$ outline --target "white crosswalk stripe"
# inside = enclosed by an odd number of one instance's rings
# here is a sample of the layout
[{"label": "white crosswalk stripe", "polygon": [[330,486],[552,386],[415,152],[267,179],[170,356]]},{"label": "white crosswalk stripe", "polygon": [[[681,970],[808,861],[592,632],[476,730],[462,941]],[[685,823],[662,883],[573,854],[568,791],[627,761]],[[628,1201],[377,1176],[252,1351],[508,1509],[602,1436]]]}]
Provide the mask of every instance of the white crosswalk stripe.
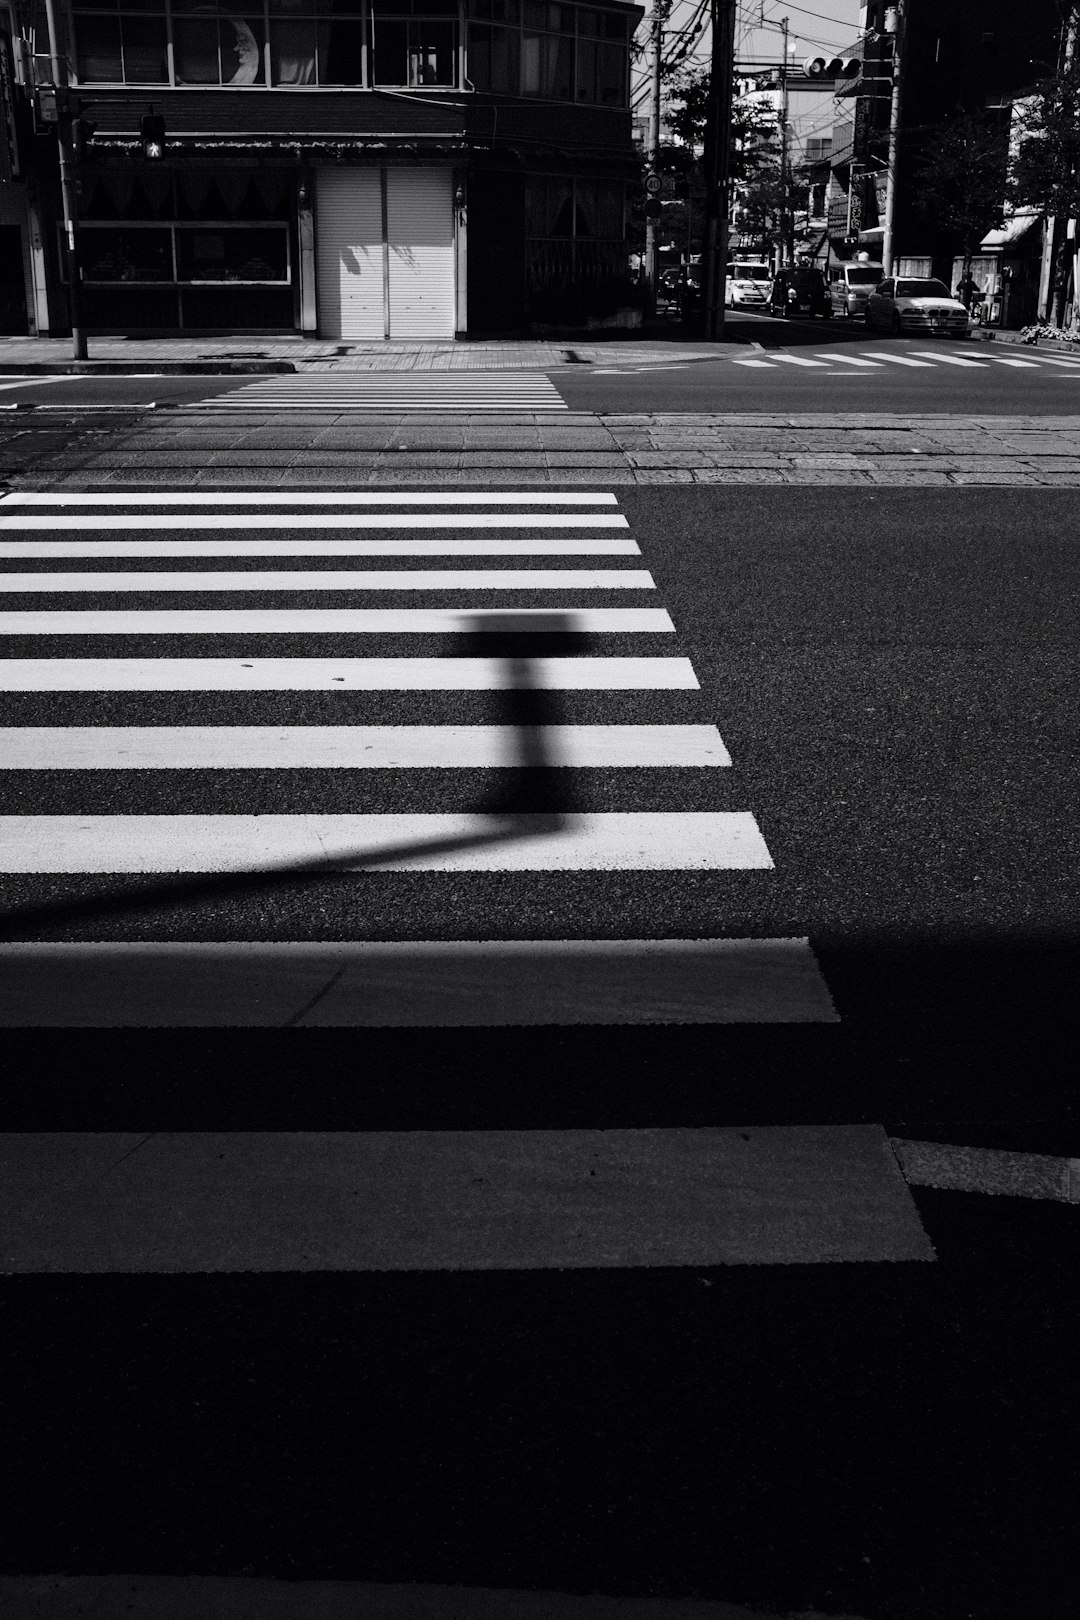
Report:
[{"label": "white crosswalk stripe", "polygon": [[[0,504],[3,525],[30,537],[0,541],[0,635],[19,638],[18,656],[0,660],[0,690],[14,695],[190,693],[194,701],[182,724],[38,723],[0,728],[2,769],[48,780],[50,773],[132,774],[132,809],[0,815],[0,870],[29,879],[70,875],[253,876],[307,872],[440,874],[769,872],[773,862],[752,813],[744,809],[591,808],[587,798],[568,812],[513,803],[481,812],[441,810],[435,778],[473,770],[513,778],[523,770],[714,772],[733,763],[714,725],[640,722],[637,694],[698,691],[690,661],[646,643],[641,652],[603,651],[604,637],[672,636],[676,627],[664,608],[589,607],[581,597],[597,591],[656,591],[622,515],[600,493],[531,513],[525,493],[452,505],[438,491],[408,497],[409,514],[334,492],[310,512],[243,495],[196,502],[170,491],[149,514],[118,492],[77,499],[32,493]],[[568,725],[550,716],[498,724],[366,723],[352,711],[338,724],[245,724],[203,723],[199,694],[416,692],[610,692],[626,709],[617,723]],[[710,990],[695,969],[682,995],[672,978],[662,1003],[674,1021],[831,1021],[835,1016],[806,941],[781,942],[771,954],[754,942],[716,941]],[[205,967],[225,942],[180,953],[156,976],[153,942],[133,940],[118,954],[93,956],[99,986],[110,978],[124,1021],[155,1026],[184,974],[186,1020],[228,1022]],[[151,811],[138,803],[139,783],[164,773],[229,780],[242,771],[307,773],[312,784],[304,813],[247,813],[242,802],[213,813]],[[641,992],[661,942],[622,941],[576,1011],[553,993],[559,953],[532,953],[533,994],[549,1022],[579,1019],[586,1003],[601,1021],[648,1022],[657,1003]],[[277,940],[272,965],[238,947],[228,969],[246,1021],[284,1022],[306,955],[293,941]],[[394,783],[400,771],[431,780],[431,809],[320,811],[319,782],[377,772]],[[353,591],[365,606],[168,608],[153,603],[158,593]],[[0,1021],[61,1025],[75,1016],[57,977],[22,978],[26,960],[16,943],[0,963],[22,986]],[[443,971],[426,1015],[438,1022],[495,1022],[490,999],[467,991],[473,959],[463,940],[456,1005]],[[239,637],[244,653],[192,657],[128,655],[128,636]],[[371,656],[312,656],[319,637],[337,635],[404,638],[400,657],[375,644]],[[113,640],[104,657],[22,655],[57,636]],[[384,1018],[354,973],[342,1021],[363,1024]],[[424,558],[425,566],[358,570],[342,564],[357,556]],[[82,606],[96,596],[135,591],[153,604],[129,609]],[[467,656],[415,652],[416,636],[461,639]],[[302,638],[295,657],[266,657],[260,638],[281,633]],[[543,644],[544,636],[600,637],[587,657]],[[540,555],[552,566],[470,566],[469,558]],[[198,564],[226,555],[260,559],[258,569],[207,570]],[[27,557],[40,563],[118,561],[120,568],[22,569]],[[378,608],[365,602],[383,591],[409,592],[417,606]],[[53,592],[76,599],[71,608],[16,606],[20,594],[47,600]],[[555,590],[571,594],[573,606],[549,609],[534,601]],[[490,607],[488,592],[513,590],[524,606]],[[515,637],[514,649],[483,654],[486,637]],[[136,559],[183,561],[166,571],[126,566]],[[464,608],[437,605],[448,590],[474,598]],[[575,558],[600,553],[610,559],[603,568],[580,568]],[[572,530],[555,541],[533,538],[536,527]],[[318,570],[287,564],[297,556],[324,559]],[[429,541],[400,534],[419,527],[438,530]],[[152,535],[124,541],[116,533],[150,527]],[[292,537],[297,526],[321,531],[309,541]],[[593,538],[596,525],[623,534]],[[99,1002],[91,1022],[110,1018]]]},{"label": "white crosswalk stripe", "polygon": [[814,371],[823,379],[836,373],[828,368],[847,367],[856,372],[881,371],[889,365],[931,371],[937,368],[991,370],[994,366],[1030,370],[1052,367],[1057,375],[1064,371],[1080,373],[1080,358],[1045,354],[1028,348],[1022,357],[996,352],[988,345],[978,349],[976,358],[970,349],[964,352],[935,348],[927,350],[861,350],[856,353],[843,352],[838,349],[817,352],[812,357],[777,349],[749,357],[733,357],[731,364],[756,369],[775,369],[787,365]]},{"label": "white crosswalk stripe", "polygon": [[548,378],[542,372],[408,373],[410,372],[288,375],[262,378],[231,391],[180,407],[193,410],[324,411],[391,413],[405,412],[490,414],[566,412],[567,406]]}]

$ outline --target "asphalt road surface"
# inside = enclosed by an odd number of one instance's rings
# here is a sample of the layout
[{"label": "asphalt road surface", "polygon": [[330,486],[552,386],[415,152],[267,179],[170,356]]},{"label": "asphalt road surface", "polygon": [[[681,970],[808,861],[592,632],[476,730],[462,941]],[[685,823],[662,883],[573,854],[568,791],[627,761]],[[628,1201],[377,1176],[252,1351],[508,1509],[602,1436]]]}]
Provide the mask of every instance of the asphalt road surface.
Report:
[{"label": "asphalt road surface", "polygon": [[[248,525],[184,526],[159,504],[98,528],[45,505],[45,527],[5,524],[1,608],[7,738],[0,823],[7,945],[147,944],[516,941],[805,941],[802,1015],[779,1013],[781,971],[752,1017],[669,1025],[608,1021],[511,1027],[341,1026],[129,1028],[9,1028],[4,1037],[4,1131],[10,1181],[47,1162],[58,1205],[93,1212],[43,1264],[10,1261],[5,1283],[9,1461],[19,1488],[8,1518],[8,1569],[244,1573],[709,1597],[903,1620],[1050,1613],[1068,1594],[1064,1409],[1075,1337],[1075,1205],[918,1190],[844,1205],[838,1169],[887,1134],[1075,1157],[1076,999],[1075,494],[1068,491],[635,488],[593,509],[627,524],[565,531],[634,551],[310,554],[296,543],[445,540],[413,523],[337,528],[254,507]],[[345,1132],[384,1133],[382,1157],[449,1132],[498,1133],[523,1170],[486,1268],[425,1252],[420,1206],[448,1172],[410,1160],[410,1205],[389,1258],[329,1267],[318,1258],[348,1214],[349,1181],[265,1175],[266,1158],[234,1159],[216,1133],[322,1133],[323,1168]],[[642,1160],[626,1132],[689,1133],[740,1160],[748,1250],[732,1265],[701,1216],[701,1251],[603,1260],[568,1227],[564,1260],[523,1259],[529,1211],[554,1206],[570,1150],[617,1144],[595,1173],[661,1203],[672,1231],[689,1222],[695,1157]],[[414,727],[408,746],[450,751],[350,769],[287,753],[309,728],[349,726],[356,750],[377,746],[371,728]],[[382,849],[281,856],[284,817],[331,837],[331,817],[385,818]],[[597,762],[598,727],[635,725],[698,753],[682,763]],[[87,999],[77,953],[60,979],[24,978],[20,992],[37,1009]],[[458,548],[560,532],[473,519],[451,527]],[[210,1259],[177,1236],[209,1229],[212,1202],[234,1247]],[[495,762],[466,761],[457,727],[486,727]],[[376,672],[411,659],[417,686],[361,680],[351,659]],[[252,837],[256,818],[270,854],[237,865],[228,838]],[[113,1133],[66,1163],[55,1133]],[[223,727],[246,727],[230,761],[206,753]],[[636,662],[630,685],[601,684],[614,659]],[[194,1183],[185,1156],[199,1132],[210,1153]],[[386,575],[322,589],[335,568]],[[165,1251],[144,1258],[165,1199]],[[541,572],[579,570],[571,591]],[[523,1165],[544,1132],[553,1155]],[[498,1180],[481,1153],[471,1183]],[[462,569],[514,572],[467,584]],[[17,732],[47,753],[28,765]],[[646,965],[621,1011],[649,989]],[[486,512],[510,511],[504,485]]]}]

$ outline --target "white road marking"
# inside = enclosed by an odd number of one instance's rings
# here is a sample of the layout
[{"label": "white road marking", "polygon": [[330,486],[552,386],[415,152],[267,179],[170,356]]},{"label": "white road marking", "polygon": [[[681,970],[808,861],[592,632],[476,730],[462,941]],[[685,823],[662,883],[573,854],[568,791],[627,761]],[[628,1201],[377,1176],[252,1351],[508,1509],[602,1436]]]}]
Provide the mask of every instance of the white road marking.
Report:
[{"label": "white road marking", "polygon": [[934,1262],[933,1248],[879,1125],[680,1127],[656,1129],[313,1131],[6,1133],[1,1139],[0,1216],[3,1270],[13,1273],[465,1272],[863,1262]]},{"label": "white road marking", "polygon": [[772,362],[755,359],[736,359],[731,363],[745,367],[765,369],[774,369]]},{"label": "white road marking", "polygon": [[24,388],[76,382],[88,380],[88,374],[80,374],[76,373],[40,376],[28,375],[0,382],[0,389],[5,391]]},{"label": "white road marking", "polygon": [[829,353],[818,356],[824,361],[836,363],[840,361],[844,364],[859,367],[880,369],[880,362],[873,360],[835,353]]},{"label": "white road marking", "polygon": [[521,728],[510,725],[346,726],[21,727],[0,729],[0,769],[36,770],[135,769],[323,769],[480,768],[514,767],[521,763],[523,740],[549,767],[727,767],[732,761],[714,725],[609,725],[555,725]]},{"label": "white road marking", "polygon": [[[0,659],[0,691],[247,691],[504,690],[519,684],[511,662],[498,658],[428,658],[117,659]],[[681,657],[595,657],[529,657],[528,676],[531,686],[546,690],[700,690],[691,662]]]},{"label": "white road marking", "polygon": [[0,612],[0,635],[263,634],[458,634],[572,631],[578,633],[674,633],[674,626],[665,609],[598,609],[576,607],[564,609],[377,609],[105,610],[35,610]]},{"label": "white road marking", "polygon": [[817,367],[825,364],[825,361],[780,352],[776,352],[774,358],[779,361],[805,367]]},{"label": "white road marking", "polygon": [[997,1195],[1080,1203],[1080,1159],[903,1139],[889,1139],[908,1184]]},{"label": "white road marking", "polygon": [[533,371],[505,372],[435,373],[428,372],[321,374],[266,377],[221,394],[183,403],[181,409],[234,410],[318,409],[371,411],[436,411],[441,413],[502,414],[508,411],[528,414],[569,409],[545,373]]},{"label": "white road marking", "polygon": [[388,814],[354,815],[49,815],[0,817],[0,871],[8,873],[276,873],[311,869],[451,872],[765,870],[774,865],[754,817],[748,812],[612,812],[570,815]]},{"label": "white road marking", "polygon": [[925,368],[931,365],[929,361],[912,358],[908,356],[885,352],[863,351],[865,357],[904,366]]},{"label": "white road marking", "polygon": [[311,942],[0,944],[0,1027],[281,1027],[417,1027],[679,1023],[832,1023],[838,1020],[807,938],[780,939]]},{"label": "white road marking", "polygon": [[313,506],[321,507],[410,506],[444,505],[453,506],[555,506],[618,505],[618,496],[609,492],[493,492],[450,490],[424,492],[346,491],[225,491],[152,492],[133,490],[82,492],[61,490],[41,492],[11,492],[0,496],[0,506],[145,506],[157,508],[167,506],[261,506],[276,507]]},{"label": "white road marking", "polygon": [[987,362],[972,360],[963,356],[932,351],[912,351],[912,353],[929,361],[966,368],[985,369]]},{"label": "white road marking", "polygon": [[283,569],[272,571],[167,571],[0,573],[0,595],[58,593],[266,592],[516,590],[655,590],[655,583],[649,571],[620,568],[607,570],[560,569],[358,570],[332,568],[317,570]]},{"label": "white road marking", "polygon": [[387,556],[433,557],[511,556],[641,556],[637,542],[624,538],[582,539],[406,539],[352,540],[343,538],[326,540],[245,540],[241,539],[114,541],[45,540],[41,541],[0,541],[0,560],[90,558],[125,558],[300,557],[348,556],[365,558]]},{"label": "white road marking", "polygon": [[267,515],[236,513],[205,515],[138,515],[80,516],[75,522],[60,515],[38,516],[9,516],[0,511],[0,530],[37,532],[55,530],[88,532],[209,530],[213,531],[282,529],[350,530],[355,529],[401,530],[448,529],[628,529],[628,521],[622,514],[582,513],[543,514],[497,514],[481,512],[441,513],[339,513]]},{"label": "white road marking", "polygon": [[1073,359],[1037,353],[1033,355],[1034,360],[1042,364],[1051,366],[1062,367],[1075,371],[1080,367],[1080,359]]},{"label": "white road marking", "polygon": [[1027,360],[990,354],[986,356],[988,362],[1013,368],[1039,369],[1034,362]]}]

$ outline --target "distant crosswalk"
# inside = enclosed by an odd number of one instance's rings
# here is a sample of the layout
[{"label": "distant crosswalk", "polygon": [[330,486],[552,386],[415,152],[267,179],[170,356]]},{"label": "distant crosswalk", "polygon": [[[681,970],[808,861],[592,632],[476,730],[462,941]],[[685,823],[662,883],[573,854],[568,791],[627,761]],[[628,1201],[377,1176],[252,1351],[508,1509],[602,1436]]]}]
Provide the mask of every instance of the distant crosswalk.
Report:
[{"label": "distant crosswalk", "polygon": [[837,369],[849,368],[851,374],[887,371],[891,366],[928,371],[936,368],[991,371],[996,367],[1019,370],[1080,374],[1080,357],[1052,355],[1030,348],[1025,349],[1022,357],[994,352],[990,345],[983,345],[976,350],[951,350],[942,346],[927,350],[901,349],[856,349],[850,353],[837,348],[808,354],[777,349],[760,351],[751,356],[732,358],[732,365],[755,370],[791,367],[823,376],[835,373]]},{"label": "distant crosswalk", "polygon": [[287,411],[298,409],[352,412],[401,412],[493,414],[563,412],[568,408],[545,374],[538,371],[514,372],[413,372],[329,373],[266,377],[201,401],[195,409]]}]

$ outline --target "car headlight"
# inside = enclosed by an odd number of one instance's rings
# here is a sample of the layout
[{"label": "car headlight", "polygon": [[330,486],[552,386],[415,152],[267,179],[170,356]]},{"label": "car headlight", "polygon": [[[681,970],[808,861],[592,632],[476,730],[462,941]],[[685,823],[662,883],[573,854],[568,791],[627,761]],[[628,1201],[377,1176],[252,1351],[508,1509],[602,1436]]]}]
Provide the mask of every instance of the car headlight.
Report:
[{"label": "car headlight", "polygon": [[787,297],[790,301],[797,301],[798,294],[794,288],[788,290]]}]

